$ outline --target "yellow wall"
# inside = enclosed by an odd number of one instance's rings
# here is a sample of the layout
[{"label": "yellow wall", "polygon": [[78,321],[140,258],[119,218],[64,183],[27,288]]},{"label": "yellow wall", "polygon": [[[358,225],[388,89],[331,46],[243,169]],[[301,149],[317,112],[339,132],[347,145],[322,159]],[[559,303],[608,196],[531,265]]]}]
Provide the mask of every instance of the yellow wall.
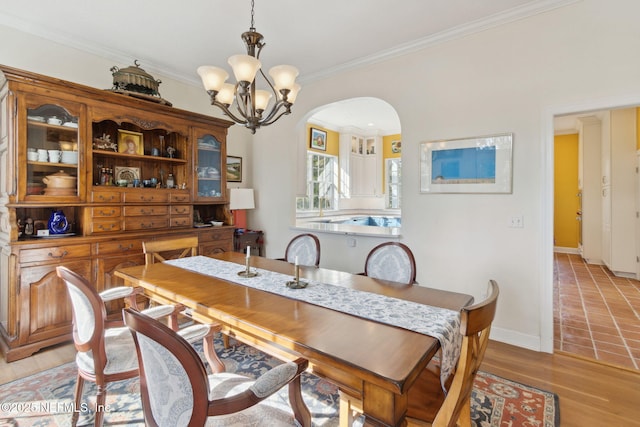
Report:
[{"label": "yellow wall", "polygon": [[[383,145],[382,174],[382,184],[383,192],[386,192],[385,182],[386,170],[386,158],[396,158],[401,157],[401,134],[394,134],[392,135],[383,136],[382,141]],[[397,152],[393,152],[393,141],[397,141],[400,148]]]},{"label": "yellow wall", "polygon": [[578,134],[555,135],[554,154],[555,158],[554,167],[554,242],[555,246],[569,248],[578,248],[579,240],[579,223],[576,219],[576,213],[579,209],[578,184]]},{"label": "yellow wall", "polygon": [[[323,128],[319,126],[307,124],[306,127],[307,140],[306,142],[308,150],[329,155],[339,156],[339,133],[334,131]],[[327,144],[326,151],[311,148],[310,140],[311,140],[311,127],[327,132]]]},{"label": "yellow wall", "polygon": [[401,134],[395,134],[393,135],[388,135],[383,137],[383,159],[401,157],[401,151],[393,152],[392,147],[392,141],[401,141]]}]

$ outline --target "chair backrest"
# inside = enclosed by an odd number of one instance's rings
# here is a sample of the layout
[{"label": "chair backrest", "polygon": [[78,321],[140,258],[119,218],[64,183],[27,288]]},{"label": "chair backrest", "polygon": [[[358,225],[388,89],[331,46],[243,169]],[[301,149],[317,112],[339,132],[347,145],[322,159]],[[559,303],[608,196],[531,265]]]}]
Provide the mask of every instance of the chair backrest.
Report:
[{"label": "chair backrest", "polygon": [[[145,254],[145,262],[147,265],[155,262],[156,260],[161,262],[171,258],[180,258],[197,255],[198,247],[198,236],[193,236],[191,237],[185,237],[170,239],[147,241],[143,242],[143,250]],[[171,256],[166,255],[170,253]]]},{"label": "chair backrest", "polygon": [[495,314],[499,292],[499,288],[495,280],[490,280],[489,285],[490,289],[488,297],[483,302],[461,309],[461,331],[463,338],[461,352],[454,376],[448,393],[432,424],[435,427],[454,427],[460,420],[460,425],[470,425],[470,399],[474,380],[484,356],[488,342],[491,327]]},{"label": "chair backrest", "polygon": [[366,260],[364,272],[367,276],[378,279],[391,281],[406,284],[414,284],[416,279],[416,265],[414,256],[411,250],[405,244],[398,242],[385,242],[373,248],[369,253]]},{"label": "chair backrest", "polygon": [[102,300],[97,292],[85,278],[64,266],[57,266],[56,270],[57,274],[65,283],[72,304],[73,324],[73,339],[77,352],[92,352],[95,374],[100,375],[107,363],[104,342],[104,334],[106,314],[106,309]]},{"label": "chair backrest", "polygon": [[209,387],[205,365],[191,345],[171,329],[159,322],[131,309],[123,309],[124,322],[131,329],[138,356],[138,363],[140,371],[140,389],[146,426],[159,426],[205,425],[208,414]]},{"label": "chair backrest", "polygon": [[289,243],[285,251],[285,259],[287,262],[294,263],[297,255],[299,265],[319,267],[320,257],[320,243],[318,238],[314,234],[305,233],[294,237]]}]

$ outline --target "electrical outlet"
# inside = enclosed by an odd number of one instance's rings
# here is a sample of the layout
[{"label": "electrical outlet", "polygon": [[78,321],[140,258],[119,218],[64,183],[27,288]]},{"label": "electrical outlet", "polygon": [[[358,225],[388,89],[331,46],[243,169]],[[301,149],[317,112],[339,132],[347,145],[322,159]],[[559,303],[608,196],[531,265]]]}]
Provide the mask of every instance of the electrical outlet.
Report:
[{"label": "electrical outlet", "polygon": [[511,216],[509,219],[509,227],[512,228],[523,228],[524,226],[524,221],[523,216]]}]

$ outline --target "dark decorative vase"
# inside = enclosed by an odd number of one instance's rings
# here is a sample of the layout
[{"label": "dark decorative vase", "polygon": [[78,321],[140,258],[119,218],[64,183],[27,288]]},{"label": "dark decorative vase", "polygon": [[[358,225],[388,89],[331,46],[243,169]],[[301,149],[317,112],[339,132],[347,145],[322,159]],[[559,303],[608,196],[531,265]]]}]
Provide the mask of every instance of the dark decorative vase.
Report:
[{"label": "dark decorative vase", "polygon": [[51,215],[48,222],[48,229],[51,234],[63,234],[68,232],[70,226],[62,210],[58,210],[56,211],[52,211]]}]

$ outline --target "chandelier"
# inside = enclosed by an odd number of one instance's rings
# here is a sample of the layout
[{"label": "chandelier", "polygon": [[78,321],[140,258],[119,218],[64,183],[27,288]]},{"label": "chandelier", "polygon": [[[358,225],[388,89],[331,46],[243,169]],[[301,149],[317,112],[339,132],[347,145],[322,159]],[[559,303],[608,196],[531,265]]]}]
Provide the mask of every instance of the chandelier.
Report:
[{"label": "chandelier", "polygon": [[[197,71],[211,100],[211,104],[219,108],[235,122],[248,128],[254,134],[258,128],[272,124],[285,114],[290,114],[292,106],[301,87],[294,81],[299,74],[297,68],[290,65],[280,65],[272,67],[269,71],[274,83],[267,78],[261,68],[260,53],[265,44],[262,35],[255,30],[254,23],[254,0],[251,0],[251,25],[249,31],[243,33],[241,37],[246,46],[247,55],[240,54],[231,56],[227,61],[232,68],[237,84],[225,83],[229,75],[223,68],[207,65],[198,67]],[[270,90],[257,89],[256,76],[259,71]],[[268,108],[272,96],[275,96],[273,104]]]}]

